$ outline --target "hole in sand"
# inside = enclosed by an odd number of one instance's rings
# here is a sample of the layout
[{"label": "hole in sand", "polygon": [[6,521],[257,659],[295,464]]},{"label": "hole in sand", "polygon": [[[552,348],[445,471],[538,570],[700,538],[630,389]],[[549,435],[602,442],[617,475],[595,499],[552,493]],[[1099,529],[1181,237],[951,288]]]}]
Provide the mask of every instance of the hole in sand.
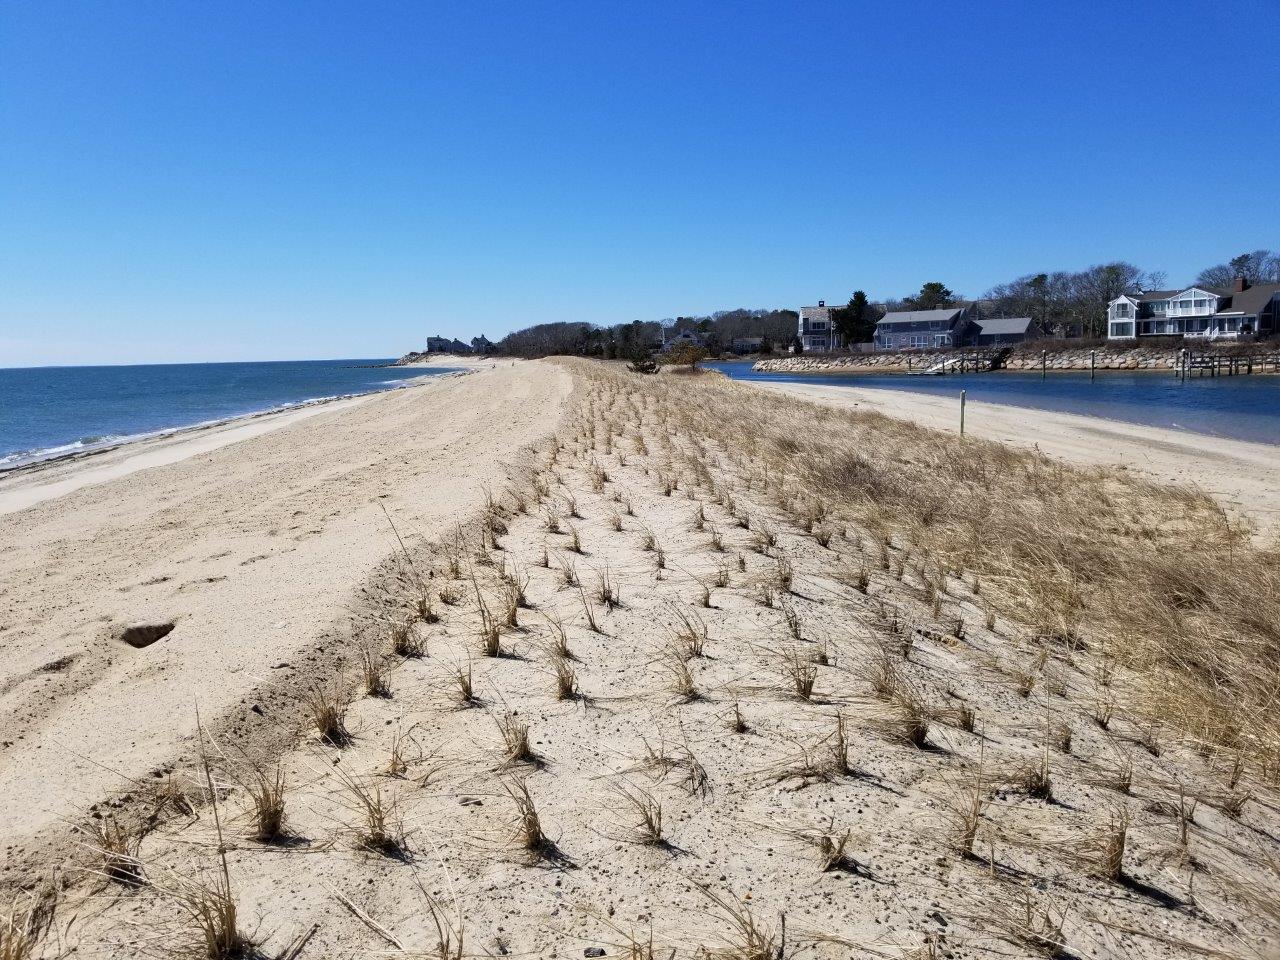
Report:
[{"label": "hole in sand", "polygon": [[136,623],[124,628],[120,635],[122,641],[132,647],[139,649],[149,646],[166,636],[175,628],[175,624],[171,622],[164,622],[160,623]]}]

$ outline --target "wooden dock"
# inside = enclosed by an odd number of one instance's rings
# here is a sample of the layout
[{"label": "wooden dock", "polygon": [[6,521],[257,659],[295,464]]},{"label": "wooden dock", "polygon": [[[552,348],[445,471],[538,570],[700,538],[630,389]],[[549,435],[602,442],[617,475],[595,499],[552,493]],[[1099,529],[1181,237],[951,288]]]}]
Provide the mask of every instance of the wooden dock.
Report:
[{"label": "wooden dock", "polygon": [[1280,352],[1260,355],[1233,355],[1202,353],[1198,354],[1191,351],[1183,351],[1180,365],[1176,372],[1184,380],[1190,375],[1215,377],[1220,376],[1248,375],[1256,373],[1280,373]]},{"label": "wooden dock", "polygon": [[939,375],[970,372],[987,372],[998,368],[1012,351],[1009,347],[984,350],[967,350],[958,352],[927,366],[921,365],[913,369],[910,358],[908,360],[908,373],[915,375]]}]

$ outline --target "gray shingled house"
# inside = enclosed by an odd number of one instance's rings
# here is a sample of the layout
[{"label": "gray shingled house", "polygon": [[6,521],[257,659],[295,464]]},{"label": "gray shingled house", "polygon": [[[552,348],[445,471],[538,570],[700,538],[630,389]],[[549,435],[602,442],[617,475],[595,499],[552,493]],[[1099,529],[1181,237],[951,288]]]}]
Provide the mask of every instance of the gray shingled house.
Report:
[{"label": "gray shingled house", "polygon": [[877,350],[928,349],[942,349],[970,345],[977,331],[977,310],[973,303],[966,303],[940,309],[893,312],[888,313],[877,322],[873,341]]}]

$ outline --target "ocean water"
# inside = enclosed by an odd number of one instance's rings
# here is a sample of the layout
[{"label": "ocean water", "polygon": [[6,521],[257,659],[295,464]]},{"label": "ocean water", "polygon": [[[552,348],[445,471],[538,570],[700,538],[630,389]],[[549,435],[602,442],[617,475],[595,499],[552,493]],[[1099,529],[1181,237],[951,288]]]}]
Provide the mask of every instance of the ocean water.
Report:
[{"label": "ocean water", "polygon": [[450,367],[377,367],[390,361],[381,359],[84,367],[0,368],[0,471],[38,460],[254,413],[282,409],[324,399],[388,390],[414,378],[450,372]]},{"label": "ocean water", "polygon": [[1280,375],[1240,375],[1232,377],[1190,377],[1184,383],[1170,372],[1099,371],[1092,382],[1088,372],[1050,372],[1044,379],[1039,372],[1005,372],[920,376],[895,374],[812,375],[756,372],[745,362],[703,364],[740,380],[788,382],[901,390],[958,398],[961,388],[973,400],[1105,418],[1227,438],[1280,445]]}]

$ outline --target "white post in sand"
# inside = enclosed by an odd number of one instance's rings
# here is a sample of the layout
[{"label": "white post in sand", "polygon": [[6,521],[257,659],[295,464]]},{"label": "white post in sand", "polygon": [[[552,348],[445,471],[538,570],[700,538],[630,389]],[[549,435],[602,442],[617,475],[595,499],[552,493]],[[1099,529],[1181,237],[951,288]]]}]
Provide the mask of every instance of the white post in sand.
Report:
[{"label": "white post in sand", "polygon": [[960,390],[960,435],[963,436],[965,431],[965,418],[966,390]]}]

